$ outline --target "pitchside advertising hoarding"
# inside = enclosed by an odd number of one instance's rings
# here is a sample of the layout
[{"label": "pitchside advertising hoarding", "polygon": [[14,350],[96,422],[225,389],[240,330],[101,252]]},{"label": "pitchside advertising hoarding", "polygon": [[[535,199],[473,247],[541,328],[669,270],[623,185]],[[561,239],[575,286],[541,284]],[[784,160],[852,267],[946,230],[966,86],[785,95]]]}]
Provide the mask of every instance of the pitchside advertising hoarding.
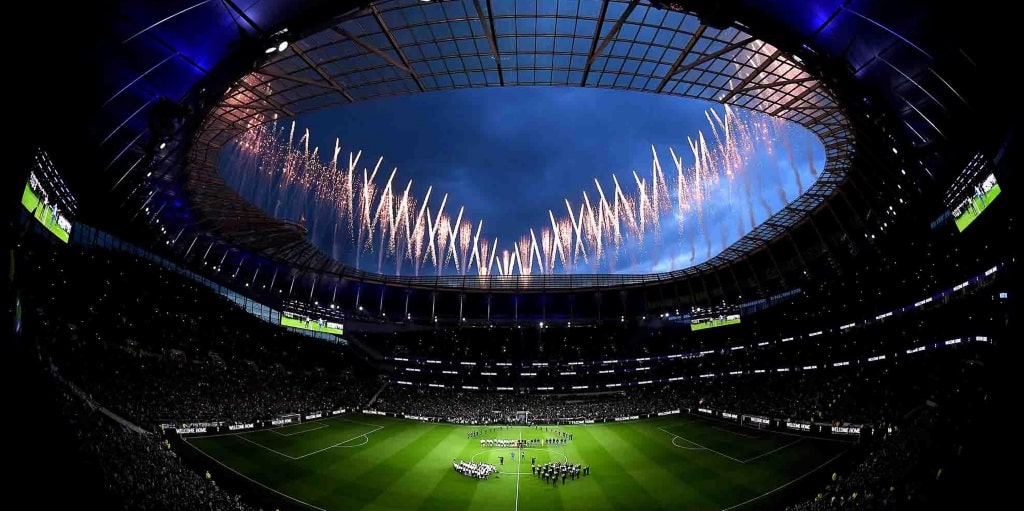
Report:
[{"label": "pitchside advertising hoarding", "polygon": [[217,422],[163,423],[160,427],[163,432],[173,432],[179,435],[195,435],[219,433],[227,433],[290,426],[343,414],[349,411],[345,407],[333,410],[307,413],[302,415],[298,414],[286,414],[269,420],[233,423]]}]

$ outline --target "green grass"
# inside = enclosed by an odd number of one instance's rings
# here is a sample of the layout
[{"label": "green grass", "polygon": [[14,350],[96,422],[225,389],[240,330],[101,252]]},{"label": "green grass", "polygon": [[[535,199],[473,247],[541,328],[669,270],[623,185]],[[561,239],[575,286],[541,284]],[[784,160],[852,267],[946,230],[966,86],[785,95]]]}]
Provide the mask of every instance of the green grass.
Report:
[{"label": "green grass", "polygon": [[[480,438],[546,438],[547,433],[538,428],[526,427],[493,430],[480,437],[469,439],[466,434],[481,427],[427,423],[376,416],[348,415],[269,430],[187,439],[189,443],[244,476],[309,505],[328,510],[538,510],[635,511],[664,509],[721,510],[742,504],[741,509],[758,509],[777,505],[790,486],[784,486],[829,462],[848,448],[848,444],[748,429],[690,416],[667,417],[649,420],[580,426],[558,426],[559,430],[573,433],[574,439],[565,446],[529,449],[525,460],[510,457],[511,448],[481,448]],[[540,462],[565,460],[591,466],[591,476],[552,485],[531,474],[529,465],[532,455]],[[480,481],[454,472],[452,459],[483,461],[498,465],[498,455],[506,457],[500,473]]]}]

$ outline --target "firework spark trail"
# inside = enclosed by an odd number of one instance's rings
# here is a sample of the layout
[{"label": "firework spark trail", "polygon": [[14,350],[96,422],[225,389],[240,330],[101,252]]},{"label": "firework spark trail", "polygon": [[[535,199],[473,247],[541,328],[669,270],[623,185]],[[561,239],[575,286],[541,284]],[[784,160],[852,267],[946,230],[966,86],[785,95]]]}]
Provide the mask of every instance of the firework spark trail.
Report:
[{"label": "firework spark trail", "polygon": [[694,229],[687,230],[689,245],[691,250],[690,251],[688,262],[692,263],[695,259],[696,255],[696,233]]},{"label": "firework spark trail", "polygon": [[807,144],[806,149],[807,159],[809,171],[813,179],[817,179],[819,173],[816,167],[814,153],[812,144]]},{"label": "firework spark trail", "polygon": [[458,239],[459,231],[464,211],[464,206],[461,207],[454,223],[447,226],[448,230],[449,251],[447,252],[445,261],[446,263],[450,260],[454,261],[456,271],[459,271],[459,258],[457,253],[459,241]]},{"label": "firework spark trail", "polygon": [[789,162],[797,187],[797,195],[803,194],[803,186],[793,147],[791,142],[788,137],[783,137],[785,147],[789,157]]},{"label": "firework spark trail", "polygon": [[573,248],[572,267],[575,268],[578,263],[581,252],[585,263],[587,258],[584,242],[584,225],[583,221],[585,204],[581,203],[578,219],[574,216],[572,207],[567,198],[565,202],[575,241]]},{"label": "firework spark trail", "polygon": [[[747,220],[753,229],[756,218],[748,164],[762,146],[771,154],[773,137],[783,132],[783,121],[757,114],[740,115],[726,104],[722,112],[712,109],[704,113],[710,132],[699,131],[686,139],[693,159],[688,166],[672,148],[668,148],[676,172],[667,180],[657,149],[651,146],[652,163],[649,177],[634,170],[632,183],[620,182],[614,173],[609,188],[594,177],[592,190],[583,190],[577,207],[566,197],[563,217],[549,209],[548,224],[530,229],[509,247],[499,247],[497,237],[490,241],[482,230],[483,222],[475,223],[463,219],[466,212],[462,206],[453,223],[446,210],[447,193],[438,207],[431,203],[431,186],[421,200],[415,193],[410,180],[401,192],[395,186],[397,168],[392,170],[384,184],[376,181],[384,158],[379,158],[372,170],[360,167],[361,152],[349,152],[347,165],[338,166],[342,143],[336,138],[328,161],[321,161],[320,148],[312,145],[308,128],[296,137],[297,123],[252,123],[254,127],[239,137],[227,176],[241,183],[237,190],[249,190],[266,209],[290,217],[307,215],[315,233],[321,227],[333,233],[330,252],[360,265],[363,253],[377,251],[377,271],[393,264],[397,274],[409,263],[416,276],[428,259],[439,275],[451,266],[460,274],[520,273],[524,275],[576,270],[582,262],[594,271],[613,267],[622,256],[634,265],[642,250],[654,251],[653,265],[664,264],[658,254],[667,234],[661,228],[662,215],[674,215],[678,226],[675,235],[681,242],[687,236],[693,245],[698,229],[710,252],[711,243],[705,216],[708,207],[731,203],[735,187],[741,185],[747,208]],[[354,257],[338,249],[339,226],[347,225]],[[803,188],[791,140],[783,136],[800,192]],[[813,146],[807,151],[808,171],[816,177]],[[758,186],[758,200],[769,216],[771,211]],[[681,250],[670,250],[665,256],[672,262],[681,256]],[[779,178],[778,197],[786,203],[785,191]],[[772,158],[777,176],[780,161]],[[691,262],[695,257],[695,247],[691,246]]]},{"label": "firework spark trail", "polygon": [[479,239],[479,230],[474,240],[472,223],[468,220],[458,225],[459,233],[459,244],[461,268],[462,268],[461,274],[466,275],[468,271],[469,259],[471,244],[475,243],[475,239]]}]

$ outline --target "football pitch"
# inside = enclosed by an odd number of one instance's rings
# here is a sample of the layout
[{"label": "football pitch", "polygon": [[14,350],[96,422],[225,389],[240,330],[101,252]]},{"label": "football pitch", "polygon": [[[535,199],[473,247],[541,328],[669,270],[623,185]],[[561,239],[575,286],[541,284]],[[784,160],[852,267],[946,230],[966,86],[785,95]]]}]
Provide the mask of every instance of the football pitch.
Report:
[{"label": "football pitch", "polygon": [[[188,438],[187,442],[202,451],[213,469],[217,463],[309,509],[334,510],[588,510],[746,510],[778,507],[786,493],[808,477],[831,474],[829,465],[851,446],[847,443],[753,429],[688,415],[671,416],[648,420],[571,426],[474,426],[430,423],[377,416],[351,414],[266,430]],[[551,484],[531,472],[533,457],[537,463],[565,462],[590,466],[590,475]],[[521,451],[511,447],[482,447],[480,439],[504,440],[562,438],[562,432],[573,437],[563,445],[529,447]],[[499,472],[486,479],[471,478],[454,471],[453,461],[494,464]]]}]

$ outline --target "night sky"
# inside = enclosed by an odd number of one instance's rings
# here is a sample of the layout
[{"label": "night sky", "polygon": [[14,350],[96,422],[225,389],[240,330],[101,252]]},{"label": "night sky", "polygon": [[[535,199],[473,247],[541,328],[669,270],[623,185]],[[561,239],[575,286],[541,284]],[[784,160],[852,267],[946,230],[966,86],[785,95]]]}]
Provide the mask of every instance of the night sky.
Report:
[{"label": "night sky", "polygon": [[[631,171],[650,179],[653,144],[658,151],[666,178],[674,178],[675,168],[667,150],[672,147],[688,166],[693,159],[686,139],[703,131],[713,147],[705,111],[713,107],[721,114],[722,105],[655,94],[563,87],[510,87],[420,93],[341,106],[298,117],[296,140],[305,128],[310,129],[310,147],[319,146],[322,158],[329,159],[337,136],[343,148],[339,161],[347,161],[348,151],[364,151],[358,169],[372,168],[380,156],[385,157],[377,180],[382,186],[393,168],[398,167],[394,185],[401,191],[412,178],[414,195],[422,197],[428,185],[434,186],[431,204],[436,206],[445,192],[449,194],[447,209],[454,218],[461,204],[474,225],[483,218],[485,236],[509,247],[519,236],[549,225],[548,209],[564,217],[566,197],[577,206],[585,190],[592,199],[597,195],[593,179],[598,177],[607,194],[613,186],[611,175],[616,174],[625,192],[637,190]],[[798,125],[787,125],[782,134],[787,143],[775,142],[772,153],[760,147],[746,165],[752,192],[748,200],[738,179],[731,185],[724,180],[705,208],[703,229],[693,220],[679,236],[677,220],[670,214],[662,220],[664,234],[657,248],[649,237],[642,246],[635,240],[623,247],[617,260],[595,267],[579,264],[575,272],[641,273],[682,268],[705,261],[749,231],[751,217],[758,224],[768,218],[766,206],[775,212],[798,195],[797,172],[805,191],[824,166],[824,153],[818,139]],[[286,191],[268,192],[269,187],[240,186],[248,169],[225,151],[221,173],[248,199],[281,218],[295,220],[305,215],[313,242],[345,263],[354,264],[353,242],[345,229],[335,232],[328,208],[318,208]],[[359,267],[377,271],[377,254],[362,255]],[[394,273],[394,263],[385,262],[380,271]],[[449,266],[442,273],[458,273]],[[432,267],[420,273],[437,273]]]}]

